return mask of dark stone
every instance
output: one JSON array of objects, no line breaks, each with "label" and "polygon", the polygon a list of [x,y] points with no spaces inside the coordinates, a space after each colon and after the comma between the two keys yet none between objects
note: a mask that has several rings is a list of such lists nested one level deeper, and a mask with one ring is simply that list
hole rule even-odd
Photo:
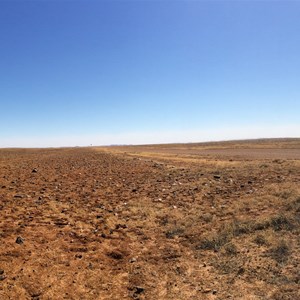
[{"label": "dark stone", "polygon": [[117,251],[111,251],[113,252],[109,252],[108,255],[110,257],[117,260],[123,259],[123,254]]},{"label": "dark stone", "polygon": [[2,269],[0,269],[0,275],[3,275],[4,274],[4,270]]},{"label": "dark stone", "polygon": [[219,175],[214,175],[214,179],[220,179],[222,177]]},{"label": "dark stone", "polygon": [[24,243],[24,239],[23,238],[19,236],[18,238],[17,236],[16,243],[19,244],[23,244]]},{"label": "dark stone", "polygon": [[32,171],[32,173],[37,173],[38,171],[35,167]]},{"label": "dark stone", "polygon": [[127,225],[125,224],[116,224],[115,227],[116,231],[117,230],[121,228],[122,229],[126,229],[127,227]]},{"label": "dark stone", "polygon": [[135,287],[135,294],[139,294],[143,293],[145,289],[141,287]]},{"label": "dark stone", "polygon": [[6,279],[6,276],[4,275],[0,275],[0,281],[2,281]]}]

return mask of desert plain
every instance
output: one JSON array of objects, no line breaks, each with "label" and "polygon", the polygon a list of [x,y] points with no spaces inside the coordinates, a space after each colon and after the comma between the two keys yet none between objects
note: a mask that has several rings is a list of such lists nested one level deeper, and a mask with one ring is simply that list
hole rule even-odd
[{"label": "desert plain", "polygon": [[160,300],[176,299],[253,299],[296,300],[300,298],[300,139],[268,139],[257,140],[188,144],[32,149],[0,149],[0,299],[139,299]]}]

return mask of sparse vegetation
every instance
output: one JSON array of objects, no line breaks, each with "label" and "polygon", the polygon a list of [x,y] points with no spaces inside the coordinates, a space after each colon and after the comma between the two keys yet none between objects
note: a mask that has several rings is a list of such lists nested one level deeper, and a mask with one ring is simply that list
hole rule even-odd
[{"label": "sparse vegetation", "polygon": [[287,261],[288,257],[290,254],[290,248],[288,244],[285,240],[280,240],[276,246],[271,249],[270,248],[270,253],[271,257],[277,261],[279,263],[283,263]]},{"label": "sparse vegetation", "polygon": [[181,228],[176,228],[171,230],[170,230],[166,232],[166,237],[169,239],[171,239],[184,233],[184,230]]},{"label": "sparse vegetation", "polygon": [[259,234],[255,237],[254,241],[257,245],[262,246],[268,245],[269,243],[265,236],[261,234]]},{"label": "sparse vegetation", "polygon": [[291,221],[286,216],[282,215],[277,215],[279,216],[272,217],[270,221],[270,225],[275,231],[286,230],[292,230],[294,227]]},{"label": "sparse vegetation", "polygon": [[224,245],[229,242],[231,238],[229,234],[225,232],[220,232],[220,233],[212,237],[208,237],[202,240],[199,245],[197,245],[196,249],[209,250],[213,250],[217,251],[218,250]]},{"label": "sparse vegetation", "polygon": [[227,255],[236,255],[238,252],[236,245],[232,243],[229,243],[225,245],[224,248]]}]

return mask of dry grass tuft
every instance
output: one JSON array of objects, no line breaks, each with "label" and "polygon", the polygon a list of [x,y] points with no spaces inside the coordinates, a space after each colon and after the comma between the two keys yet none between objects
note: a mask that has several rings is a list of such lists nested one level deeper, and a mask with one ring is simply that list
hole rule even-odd
[{"label": "dry grass tuft", "polygon": [[276,247],[271,248],[269,252],[271,257],[279,263],[283,263],[287,262],[289,256],[291,251],[290,248],[290,247],[286,241],[284,240],[280,240],[277,245],[274,246]]}]

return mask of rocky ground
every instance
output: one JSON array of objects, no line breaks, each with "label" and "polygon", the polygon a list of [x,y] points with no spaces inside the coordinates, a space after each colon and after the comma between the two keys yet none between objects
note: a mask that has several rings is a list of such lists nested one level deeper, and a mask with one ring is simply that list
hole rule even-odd
[{"label": "rocky ground", "polygon": [[300,151],[293,143],[294,158],[283,156],[285,149],[281,149],[280,159],[273,156],[242,159],[235,157],[184,153],[165,152],[161,155],[142,152],[136,148],[126,148],[6,149],[0,150],[0,299],[217,299],[300,299],[300,251],[300,161],[297,156]]}]

